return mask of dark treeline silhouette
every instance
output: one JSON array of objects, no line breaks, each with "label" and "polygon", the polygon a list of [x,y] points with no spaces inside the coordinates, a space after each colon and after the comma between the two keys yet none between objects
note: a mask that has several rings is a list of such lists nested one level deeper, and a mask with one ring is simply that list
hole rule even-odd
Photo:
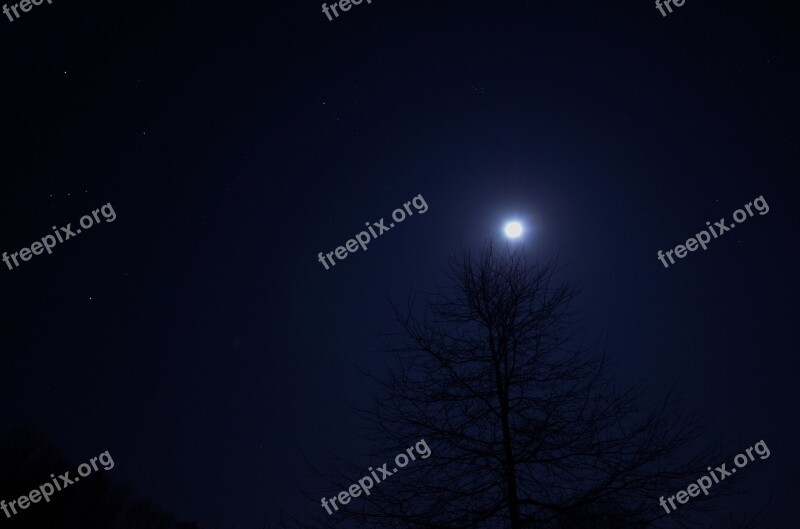
[{"label": "dark treeline silhouette", "polygon": [[[53,494],[48,503],[42,499],[37,503],[32,503],[24,510],[17,508],[17,514],[9,518],[0,510],[0,523],[3,527],[29,529],[200,529],[196,523],[179,521],[167,511],[147,501],[138,498],[125,486],[118,484],[110,472],[103,471],[101,466],[100,472],[94,472],[77,483]],[[71,479],[77,474],[77,465],[84,462],[71,463],[63,457],[52,442],[30,425],[17,422],[10,425],[5,423],[0,430],[0,498],[6,501],[15,500],[50,480],[50,474],[60,475],[69,470]]]},{"label": "dark treeline silhouette", "polygon": [[[646,407],[642,384],[620,389],[604,349],[585,342],[577,330],[573,305],[577,291],[556,280],[555,262],[529,265],[522,251],[496,251],[491,240],[476,259],[466,251],[461,259],[453,259],[446,285],[427,295],[421,311],[412,296],[406,308],[393,307],[398,330],[387,334],[387,351],[393,359],[385,373],[368,376],[381,388],[368,408],[355,408],[366,426],[362,434],[373,449],[370,457],[334,461],[329,471],[313,470],[325,485],[307,494],[311,514],[285,516],[279,527],[451,529],[633,529],[672,527],[755,529],[758,519],[725,520],[712,510],[712,501],[697,497],[670,516],[658,505],[658,497],[679,491],[706,472],[706,466],[729,457],[703,436],[705,424],[667,395],[658,404]],[[414,462],[351,501],[329,517],[319,505],[321,496],[332,497],[367,474],[366,467],[389,462],[389,469],[396,467],[392,457],[423,437],[431,448],[432,457]],[[713,499],[732,491],[726,482],[716,490]]]}]

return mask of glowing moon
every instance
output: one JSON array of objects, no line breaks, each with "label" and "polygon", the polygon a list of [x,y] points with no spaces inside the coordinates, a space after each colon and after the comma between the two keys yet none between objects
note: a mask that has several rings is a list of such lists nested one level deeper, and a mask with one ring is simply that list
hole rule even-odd
[{"label": "glowing moon", "polygon": [[515,221],[513,221],[506,224],[504,229],[505,235],[509,238],[517,238],[522,235],[523,230],[522,223]]}]

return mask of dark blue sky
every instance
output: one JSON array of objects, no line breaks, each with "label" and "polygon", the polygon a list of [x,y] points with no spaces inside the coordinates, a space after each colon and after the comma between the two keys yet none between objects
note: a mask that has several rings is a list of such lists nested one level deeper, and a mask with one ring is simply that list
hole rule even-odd
[{"label": "dark blue sky", "polygon": [[[390,328],[388,298],[403,299],[410,289],[430,289],[450,254],[481,245],[515,215],[527,219],[526,249],[544,258],[559,256],[563,277],[583,286],[581,324],[591,336],[606,338],[621,383],[645,378],[655,400],[674,382],[686,403],[712,415],[707,431],[743,449],[764,438],[773,457],[747,471],[758,484],[737,506],[755,511],[774,488],[774,513],[789,516],[798,468],[796,321],[798,126],[797,4],[788,2],[736,4],[692,1],[663,18],[650,2],[525,3],[485,1],[418,3],[373,0],[328,23],[317,2],[76,3],[55,0],[0,26],[2,51],[0,251],[13,252],[110,201],[118,220],[95,227],[15,269],[0,268],[0,294],[4,300],[0,388],[6,416],[23,418],[41,427],[76,464],[107,449],[115,457],[114,475],[148,498],[204,523],[212,517],[247,526],[271,510],[271,498],[297,512],[320,509],[297,494],[293,484],[307,474],[300,450],[323,467],[331,455],[357,459],[371,449],[347,431],[357,423],[344,401],[362,402],[370,389],[355,368],[379,369],[384,359],[376,333]],[[327,272],[316,259],[420,193],[430,207],[424,215],[414,215]],[[771,208],[665,270],[656,257],[762,194]]]}]

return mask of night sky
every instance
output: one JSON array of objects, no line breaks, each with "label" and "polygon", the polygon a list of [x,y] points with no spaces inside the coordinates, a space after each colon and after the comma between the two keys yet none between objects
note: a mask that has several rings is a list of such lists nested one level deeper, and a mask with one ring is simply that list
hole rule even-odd
[{"label": "night sky", "polygon": [[[720,504],[749,514],[762,508],[773,493],[769,519],[795,520],[800,425],[797,378],[798,100],[798,7],[796,2],[705,2],[690,0],[664,18],[651,2],[364,2],[330,22],[315,2],[73,2],[53,0],[0,24],[2,95],[0,99],[0,252],[16,252],[109,203],[116,214],[11,270],[0,262],[1,317],[0,394],[5,425],[17,420],[35,426],[62,451],[72,467],[108,449],[116,465],[107,475],[184,519],[249,528],[280,506],[297,515],[322,510],[296,488],[313,482],[304,458],[323,468],[335,456],[359,460],[374,449],[353,433],[359,422],[346,403],[364,403],[372,390],[359,370],[381,370],[386,359],[379,333],[391,329],[390,301],[433,288],[450,256],[481,248],[488,239],[522,248],[533,258],[559,258],[559,276],[581,287],[579,322],[588,335],[605,342],[622,385],[643,379],[653,401],[673,386],[681,401],[705,415],[708,444],[718,438],[740,451],[764,438],[773,456],[747,469],[748,494]],[[770,207],[666,269],[656,257],[760,196]],[[428,205],[326,271],[316,256],[330,252],[419,194]],[[505,242],[503,224],[519,218],[526,228],[521,240]],[[30,482],[42,482],[48,475],[31,470]],[[27,490],[4,491],[7,502]]]}]

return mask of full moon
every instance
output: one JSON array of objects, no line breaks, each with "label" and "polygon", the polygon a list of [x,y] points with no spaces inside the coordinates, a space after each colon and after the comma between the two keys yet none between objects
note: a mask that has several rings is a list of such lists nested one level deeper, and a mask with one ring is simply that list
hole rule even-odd
[{"label": "full moon", "polygon": [[504,229],[505,235],[509,238],[518,238],[522,234],[523,230],[522,224],[516,221],[513,221],[506,224]]}]

